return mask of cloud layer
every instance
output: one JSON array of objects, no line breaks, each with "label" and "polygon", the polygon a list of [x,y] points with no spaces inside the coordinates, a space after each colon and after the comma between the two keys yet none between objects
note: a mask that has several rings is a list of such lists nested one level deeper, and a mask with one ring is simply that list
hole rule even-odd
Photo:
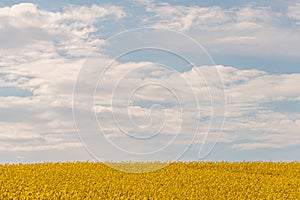
[{"label": "cloud layer", "polygon": [[[36,4],[22,3],[7,7],[0,8],[0,128],[0,152],[30,152],[73,149],[80,149],[82,145],[75,132],[72,110],[72,99],[73,85],[79,71],[86,61],[86,57],[94,47],[101,53],[95,60],[100,64],[85,75],[78,92],[81,101],[75,103],[82,129],[88,133],[100,131],[96,124],[90,125],[89,117],[96,114],[107,137],[122,148],[134,152],[145,152],[156,150],[166,144],[165,140],[171,140],[178,133],[174,143],[181,152],[185,144],[190,143],[197,123],[200,124],[194,143],[199,144],[205,143],[209,149],[217,141],[239,151],[263,148],[284,148],[300,145],[300,110],[283,112],[276,110],[272,105],[276,103],[286,104],[300,101],[300,74],[274,74],[255,69],[242,70],[234,66],[222,66],[197,65],[185,71],[172,70],[142,59],[116,62],[106,73],[96,92],[95,105],[90,95],[95,86],[92,81],[98,78],[98,72],[103,71],[112,58],[105,50],[108,45],[102,35],[105,31],[99,24],[107,22],[116,23],[130,16],[125,9],[117,6],[75,6],[69,5],[61,11],[49,11],[41,9]],[[266,7],[245,6],[227,9],[219,7],[177,6],[166,3],[158,4],[147,2],[143,5],[146,13],[140,18],[144,25],[159,28],[170,28],[187,33],[203,43],[213,51],[237,53],[299,56],[299,4],[290,4],[287,14],[276,12]],[[218,140],[219,130],[211,126],[207,139],[206,131],[212,116],[218,119],[216,123],[221,127],[223,113],[218,111],[219,100],[215,98],[214,113],[212,109],[209,89],[219,94],[224,90],[217,84],[213,84],[216,79],[216,68],[222,77],[227,97],[226,121],[221,136]],[[125,132],[135,137],[149,137],[157,132],[163,133],[162,137],[139,144],[126,138]],[[190,46],[184,47],[182,41],[177,41],[173,44],[186,52],[192,52]],[[291,20],[291,27],[283,27],[279,24],[286,19]],[[199,75],[199,70],[210,83],[210,89]],[[169,43],[159,38],[151,38],[158,43]],[[194,100],[196,97],[200,105],[198,109]],[[91,141],[91,145],[97,145],[97,141]]]}]

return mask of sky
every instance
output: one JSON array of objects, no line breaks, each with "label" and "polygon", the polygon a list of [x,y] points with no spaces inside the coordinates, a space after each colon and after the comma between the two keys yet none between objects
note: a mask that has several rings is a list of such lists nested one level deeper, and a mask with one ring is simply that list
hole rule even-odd
[{"label": "sky", "polygon": [[0,3],[0,163],[18,163],[72,161],[122,161],[126,160],[141,161],[204,161],[299,161],[300,147],[300,1],[183,1],[136,0],[132,1],[25,1],[4,1]]}]

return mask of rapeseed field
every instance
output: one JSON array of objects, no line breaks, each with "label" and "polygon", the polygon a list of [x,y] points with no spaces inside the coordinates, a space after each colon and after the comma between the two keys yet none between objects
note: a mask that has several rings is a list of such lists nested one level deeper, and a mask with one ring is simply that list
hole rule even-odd
[{"label": "rapeseed field", "polygon": [[[130,173],[121,171],[108,167],[107,163],[85,162],[68,162],[62,163],[22,164],[14,164],[0,165],[0,199],[300,199],[300,163],[296,162],[285,163],[261,162],[242,162],[238,163],[220,162],[178,162],[170,164],[159,170],[146,173]],[[164,165],[164,163],[154,162],[152,163],[110,163],[110,165],[122,165],[133,171],[140,172],[147,168],[155,167],[157,165]]]}]

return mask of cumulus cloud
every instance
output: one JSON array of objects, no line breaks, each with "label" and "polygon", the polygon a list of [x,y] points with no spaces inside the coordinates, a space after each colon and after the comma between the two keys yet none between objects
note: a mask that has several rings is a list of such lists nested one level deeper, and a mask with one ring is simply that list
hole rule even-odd
[{"label": "cumulus cloud", "polygon": [[[100,87],[96,94],[95,105],[93,107],[91,96],[81,93],[83,99],[89,99],[74,108],[80,112],[79,119],[83,125],[82,131],[95,131],[100,127],[90,126],[89,116],[93,116],[95,111],[100,121],[101,128],[108,138],[125,148],[136,149],[137,145],[126,146],[124,131],[137,136],[148,136],[158,131],[171,138],[180,130],[186,134],[194,133],[195,123],[200,120],[199,136],[195,142],[202,143],[205,136],[205,132],[211,115],[211,107],[206,87],[195,73],[193,68],[189,71],[179,74],[173,72],[166,76],[159,76],[157,70],[162,74],[168,74],[153,66],[142,70],[132,71],[133,67],[144,66],[140,63],[117,64],[114,69],[105,76],[104,84],[105,88]],[[243,149],[273,147],[280,148],[298,144],[299,120],[285,113],[278,113],[264,106],[262,102],[293,100],[299,96],[298,88],[291,88],[290,85],[300,78],[298,75],[273,75],[257,70],[240,70],[233,67],[217,66],[224,80],[227,96],[227,112],[224,132],[219,142],[230,144],[235,148]],[[62,141],[69,137],[63,133],[72,132],[73,124],[70,107],[71,85],[56,79],[57,83],[45,88],[35,91],[35,96],[30,98],[12,97],[2,97],[1,109],[5,115],[1,117],[5,126],[2,126],[2,136],[6,136],[8,124],[16,132],[22,135],[11,135],[22,140],[28,132],[37,133],[33,137],[30,133],[26,140],[39,141],[49,141],[51,134],[45,138],[39,135],[45,130],[61,133]],[[170,91],[156,86],[142,87],[130,98],[129,94],[138,86],[148,81],[165,84],[180,97],[180,106]],[[193,93],[188,92],[189,86],[199,97],[200,109],[199,113],[191,103]],[[207,143],[215,143],[218,137],[218,130],[211,128]],[[119,89],[115,87],[121,75],[125,74],[124,70],[132,70],[125,79],[120,81]],[[179,143],[183,144],[188,143],[189,139],[182,135]],[[209,74],[209,66],[197,67]],[[189,80],[190,85],[186,85],[179,80]],[[16,113],[25,113],[17,118],[12,116]],[[25,131],[24,125],[31,127],[31,131]],[[13,126],[14,123],[24,124],[22,126]],[[286,140],[277,140],[279,135]],[[245,140],[251,141],[248,143],[238,143]],[[157,107],[151,108],[151,105],[161,104]],[[86,80],[91,80],[91,77],[85,77]],[[151,77],[152,72],[157,76]],[[151,75],[146,76],[145,71]],[[149,143],[147,143],[147,148],[149,151]],[[216,111],[215,115],[221,114]],[[91,87],[92,92],[95,87]],[[182,117],[181,108],[184,115]],[[73,129],[73,137],[75,132]],[[253,143],[258,145],[251,145]]]},{"label": "cumulus cloud", "polygon": [[8,7],[0,8],[0,35],[1,45],[0,50],[2,53],[4,58],[0,64],[5,65],[10,64],[14,61],[22,62],[22,60],[28,61],[41,56],[49,58],[63,54],[68,54],[72,56],[80,56],[87,55],[91,49],[97,45],[101,44],[104,41],[91,34],[97,32],[96,23],[110,16],[117,20],[126,16],[125,12],[121,8],[114,6],[101,7],[101,6],[94,5],[90,7],[82,6],[67,6],[63,12],[53,12],[40,9],[34,4],[30,3],[22,3]]},{"label": "cumulus cloud", "polygon": [[[71,100],[73,83],[77,73],[83,61],[80,57],[87,55],[90,50],[96,45],[102,44],[102,40],[93,36],[97,30],[94,25],[99,21],[111,16],[113,20],[118,20],[126,15],[121,8],[114,6],[103,7],[95,5],[90,7],[82,6],[68,6],[61,12],[53,12],[40,9],[35,4],[29,3],[22,3],[8,7],[0,8],[0,36],[1,44],[0,48],[1,56],[0,62],[1,68],[0,81],[4,96],[1,96],[1,134],[1,151],[30,151],[51,149],[69,147],[78,147],[79,143],[74,132],[71,107]],[[33,94],[23,97],[17,94],[13,96],[6,95],[6,91],[8,87],[13,88],[20,88],[25,91],[29,91]],[[48,134],[45,137],[45,129]]]},{"label": "cumulus cloud", "polygon": [[[194,143],[203,143],[211,115],[219,119],[217,123],[222,123],[222,118],[224,113],[216,111],[212,113],[212,107],[208,89],[223,92],[217,85],[211,84],[212,88],[208,88],[197,72],[198,69],[205,74],[204,78],[213,82],[216,76],[213,66],[196,66],[185,72],[179,73],[172,71],[164,70],[159,66],[143,62],[139,63],[129,62],[131,63],[119,63],[110,68],[105,74],[97,91],[95,101],[96,105],[94,108],[101,122],[101,127],[114,142],[120,139],[124,142],[124,130],[129,133],[146,134],[157,131],[161,126],[161,121],[167,122],[160,131],[166,134],[175,134],[179,123],[183,134],[179,143],[188,144],[189,140],[183,135],[193,133],[195,125],[199,119],[201,128],[197,132],[199,136]],[[226,121],[223,134],[219,142],[230,144],[235,148],[244,149],[243,144],[236,144],[240,141],[255,141],[257,148],[264,148],[267,141],[270,147],[285,147],[298,144],[299,122],[289,114],[275,112],[272,107],[264,105],[272,102],[297,101],[300,94],[296,84],[300,77],[298,74],[272,74],[259,70],[240,70],[231,66],[216,66],[222,77],[227,95],[227,104]],[[211,145],[218,140],[218,129],[213,126],[209,131],[208,137],[205,142]],[[155,119],[158,126],[151,126],[148,130],[138,124],[147,125],[151,119]],[[194,93],[198,97],[199,111],[192,101]],[[280,140],[276,139],[281,133],[287,138],[294,138],[284,140],[279,144]],[[159,109],[154,111],[150,109],[150,105],[160,104]],[[174,92],[179,98],[179,104],[170,92]],[[149,84],[160,83],[149,87],[144,86],[149,80]],[[180,108],[185,115],[180,118]],[[216,104],[223,103],[214,99]],[[90,77],[84,80],[91,81]],[[161,86],[167,86],[167,90]],[[250,145],[245,142],[245,146]]]}]

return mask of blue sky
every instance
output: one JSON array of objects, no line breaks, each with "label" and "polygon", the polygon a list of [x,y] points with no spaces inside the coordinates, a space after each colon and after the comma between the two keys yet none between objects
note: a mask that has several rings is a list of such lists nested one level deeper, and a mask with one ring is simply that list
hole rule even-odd
[{"label": "blue sky", "polygon": [[0,1],[0,162],[33,162],[79,160],[214,160],[241,161],[245,160],[284,161],[299,160],[300,148],[300,36],[300,3],[296,1],[167,1],[138,0],[132,1]]}]

